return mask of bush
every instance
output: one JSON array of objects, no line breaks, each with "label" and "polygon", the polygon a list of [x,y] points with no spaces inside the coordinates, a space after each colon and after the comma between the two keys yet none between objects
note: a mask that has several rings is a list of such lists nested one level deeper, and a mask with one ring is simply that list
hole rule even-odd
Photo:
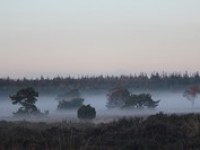
[{"label": "bush", "polygon": [[27,108],[21,107],[17,110],[19,111],[12,113],[16,116],[20,116],[33,115],[41,115],[42,114],[39,109],[38,110],[36,106],[31,106],[33,107],[25,107]]},{"label": "bush", "polygon": [[80,93],[78,89],[73,89],[75,90],[71,90],[61,96],[58,97],[60,98],[56,98],[59,100],[59,103],[57,107],[58,110],[76,109],[77,109],[81,106],[83,105],[84,99],[82,98],[81,97]]},{"label": "bush", "polygon": [[117,87],[109,91],[108,95],[107,93],[108,98],[108,102],[107,107],[111,107],[128,108],[154,108],[158,105],[159,101],[155,101],[153,100],[151,95],[149,94],[144,94],[144,93],[136,95],[137,94],[130,94],[130,92],[125,88],[121,87]]},{"label": "bush", "polygon": [[130,92],[125,88],[121,87],[116,87],[118,88],[114,88],[109,91],[107,95],[108,99],[108,102],[107,107],[112,107],[110,108],[122,106],[126,103],[124,102],[128,100],[130,96]]},{"label": "bush", "polygon": [[125,108],[130,107],[138,108],[142,108],[146,107],[149,108],[153,108],[157,107],[157,106],[159,102],[160,101],[155,101],[153,100],[151,95],[149,94],[141,94],[137,95],[132,95],[126,100],[124,105],[121,107]]},{"label": "bush", "polygon": [[96,116],[96,112],[95,108],[94,108],[89,105],[84,105],[82,106],[78,109],[78,110],[77,114],[79,119],[94,119]]},{"label": "bush", "polygon": [[80,98],[75,98],[70,101],[67,101],[63,100],[59,102],[58,107],[59,110],[66,109],[74,109],[78,108],[83,105],[83,103],[84,99]]},{"label": "bush", "polygon": [[73,89],[71,90],[70,90],[64,93],[58,95],[56,99],[60,101],[61,100],[66,99],[64,100],[69,101],[75,98],[77,98],[81,97],[80,93],[78,89]]}]

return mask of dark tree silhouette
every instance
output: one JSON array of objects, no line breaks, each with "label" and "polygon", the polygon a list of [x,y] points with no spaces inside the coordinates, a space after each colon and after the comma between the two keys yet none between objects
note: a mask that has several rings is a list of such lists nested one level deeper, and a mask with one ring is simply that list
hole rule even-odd
[{"label": "dark tree silhouette", "polygon": [[36,100],[37,102],[37,97],[39,96],[38,92],[36,92],[33,88],[29,87],[28,88],[24,88],[20,90],[14,95],[10,96],[10,100],[11,99],[13,104],[17,104],[21,105],[21,106],[17,112],[13,114],[20,115],[35,114],[40,113],[40,112],[35,105]]},{"label": "dark tree silhouette", "polygon": [[117,87],[112,89],[108,92],[107,96],[108,98],[108,102],[107,107],[111,107],[111,108],[113,107],[117,107],[122,106],[126,103],[124,102],[128,100],[130,96],[130,92],[125,88],[121,87]]},{"label": "dark tree silhouette", "polygon": [[196,85],[193,85],[191,86],[184,91],[183,96],[187,98],[188,100],[192,102],[193,105],[194,103],[194,102],[198,94],[200,94],[200,86]]},{"label": "dark tree silhouette", "polygon": [[61,110],[72,109],[76,109],[83,105],[84,99],[80,98],[74,98],[69,101],[64,100],[60,101],[59,100],[58,109]]},{"label": "dark tree silhouette", "polygon": [[77,114],[79,119],[85,119],[87,120],[90,119],[88,120],[93,119],[96,117],[96,112],[95,108],[90,106],[91,105],[84,105],[82,106],[78,109]]},{"label": "dark tree silhouette", "polygon": [[78,89],[74,89],[72,90],[71,90],[66,93],[59,96],[58,97],[60,98],[57,98],[59,101],[58,107],[57,105],[58,110],[74,109],[78,109],[81,105],[82,107],[84,100],[85,99],[81,98],[80,93]]},{"label": "dark tree silhouette", "polygon": [[59,94],[56,99],[59,100],[63,100],[63,99],[67,101],[71,101],[72,99],[79,98],[81,96],[79,90],[77,89],[73,89],[71,90],[70,90],[63,94]]},{"label": "dark tree silhouette", "polygon": [[149,94],[141,94],[137,95],[133,94],[125,101],[125,105],[121,107],[124,108],[132,107],[135,108],[145,108],[143,107],[150,108],[154,108],[158,106],[159,101],[155,101],[153,100],[151,95]]},{"label": "dark tree silhouette", "polygon": [[138,95],[134,94],[130,94],[130,92],[125,88],[121,87],[117,87],[109,91],[108,95],[107,93],[108,100],[107,107],[111,107],[126,108],[130,108],[128,107],[135,108],[143,108],[145,107],[150,108],[154,108],[158,105],[159,101],[155,101],[153,100],[151,95],[149,94],[140,94]]}]

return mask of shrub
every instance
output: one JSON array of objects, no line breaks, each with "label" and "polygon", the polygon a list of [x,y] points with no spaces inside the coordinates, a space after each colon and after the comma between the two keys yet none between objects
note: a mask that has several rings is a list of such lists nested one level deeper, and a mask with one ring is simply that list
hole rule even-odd
[{"label": "shrub", "polygon": [[75,98],[69,101],[65,101],[65,100],[60,101],[58,105],[58,109],[62,110],[63,109],[74,109],[78,108],[83,105],[83,103],[84,99],[80,98]]},{"label": "shrub", "polygon": [[60,100],[66,99],[64,100],[69,101],[75,98],[79,98],[81,96],[79,90],[77,89],[73,89],[71,90],[70,90],[57,96],[58,97],[55,99]]},{"label": "shrub", "polygon": [[130,92],[125,88],[121,87],[117,87],[109,91],[108,95],[107,93],[108,98],[108,102],[107,107],[111,107],[128,108],[145,108],[143,107],[150,108],[154,108],[158,105],[159,101],[155,101],[153,100],[151,95],[149,94],[144,94],[144,93],[136,95],[137,94],[130,94]]},{"label": "shrub", "polygon": [[141,94],[137,95],[132,95],[126,100],[124,105],[121,107],[125,108],[130,107],[139,108],[143,108],[145,107],[150,108],[154,108],[158,105],[159,101],[155,101],[153,100],[151,95],[149,94]]},{"label": "shrub", "polygon": [[57,108],[59,110],[73,109],[77,109],[81,106],[83,105],[84,100],[85,99],[81,98],[80,93],[78,89],[73,89],[75,90],[72,90],[66,93],[62,96],[59,96],[61,97],[56,99],[58,99],[62,98],[62,100],[60,100],[58,105]]},{"label": "shrub", "polygon": [[121,87],[116,87],[118,88],[114,88],[109,91],[107,95],[108,99],[108,102],[107,107],[112,107],[110,108],[114,107],[118,107],[121,106],[125,104],[125,100],[126,101],[128,100],[130,96],[130,92],[125,88]]},{"label": "shrub", "polygon": [[84,105],[82,106],[78,109],[78,110],[77,114],[79,119],[94,119],[96,116],[96,112],[95,108],[90,106],[91,105]]}]

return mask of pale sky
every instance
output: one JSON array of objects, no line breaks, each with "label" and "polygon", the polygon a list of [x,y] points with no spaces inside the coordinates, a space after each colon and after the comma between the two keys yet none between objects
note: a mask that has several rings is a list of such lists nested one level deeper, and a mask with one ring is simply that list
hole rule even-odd
[{"label": "pale sky", "polygon": [[72,75],[81,75],[112,74],[116,75],[123,74],[133,74],[141,72],[152,72],[156,71],[175,72],[183,72],[187,71],[192,72],[200,71],[200,0],[0,0],[0,77],[4,77],[8,76],[13,77],[38,77],[42,75],[50,77],[59,75],[63,76]]}]

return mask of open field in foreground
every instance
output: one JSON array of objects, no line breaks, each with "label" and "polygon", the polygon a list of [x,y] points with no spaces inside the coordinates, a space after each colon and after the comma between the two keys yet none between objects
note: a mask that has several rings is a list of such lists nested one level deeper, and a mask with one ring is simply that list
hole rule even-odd
[{"label": "open field in foreground", "polygon": [[35,150],[68,150],[108,150],[138,150],[186,150],[184,149],[191,150],[200,149],[200,114],[174,115],[167,115],[160,113],[161,114],[154,115],[147,118],[140,117],[132,118],[124,118],[108,123],[103,123],[97,124],[85,122],[75,123],[63,122],[51,123],[15,122],[0,121],[0,150],[26,150],[30,149]]}]

